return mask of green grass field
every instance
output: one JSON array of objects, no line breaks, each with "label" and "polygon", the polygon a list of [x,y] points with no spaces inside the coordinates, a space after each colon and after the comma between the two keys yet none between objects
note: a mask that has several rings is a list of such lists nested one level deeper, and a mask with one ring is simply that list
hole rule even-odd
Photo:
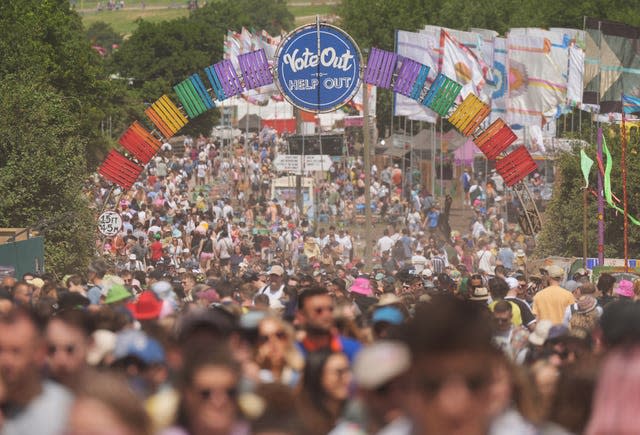
[{"label": "green grass field", "polygon": [[150,22],[160,22],[188,16],[189,11],[185,8],[181,9],[149,9],[141,10],[127,9],[116,11],[106,11],[82,13],[83,21],[85,27],[89,27],[94,22],[102,21],[110,24],[115,31],[123,35],[131,34],[137,26],[135,22],[139,17]]},{"label": "green grass field", "polygon": [[[152,22],[160,22],[188,16],[187,0],[144,0],[145,9],[141,9],[141,1],[125,1],[125,8],[121,10],[115,10],[109,11],[105,9],[101,11],[97,10],[98,2],[105,6],[108,1],[84,0],[75,0],[75,4],[81,16],[86,27],[97,21],[102,21],[110,24],[115,31],[124,35],[132,34],[136,27],[135,21],[139,18]],[[289,3],[289,9],[296,19],[296,25],[301,25],[313,21],[316,14],[322,16],[335,13],[335,0],[323,2],[316,0],[308,2],[293,2]]]}]

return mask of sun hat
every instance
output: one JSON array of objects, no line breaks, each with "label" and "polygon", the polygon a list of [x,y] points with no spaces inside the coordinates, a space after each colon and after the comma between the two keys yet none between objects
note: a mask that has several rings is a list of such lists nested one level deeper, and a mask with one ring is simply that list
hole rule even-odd
[{"label": "sun hat", "polygon": [[354,362],[353,369],[354,380],[359,387],[369,390],[374,390],[386,384],[401,375],[409,369],[411,361],[410,351],[406,345],[398,341],[386,340],[381,340],[363,348],[357,355]]},{"label": "sun hat", "polygon": [[383,293],[378,302],[374,305],[377,307],[382,307],[392,305],[400,304],[402,303],[402,299],[400,297],[393,293]]},{"label": "sun hat", "polygon": [[489,300],[489,293],[486,287],[477,287],[473,289],[473,292],[469,300],[474,301],[485,301]]},{"label": "sun hat", "polygon": [[359,277],[354,280],[352,285],[349,290],[350,292],[367,296],[372,296],[373,292],[371,288],[369,279],[365,277]]},{"label": "sun hat", "polygon": [[135,319],[140,320],[147,320],[158,319],[163,307],[163,301],[159,299],[153,291],[145,291],[140,294],[137,301],[132,303],[127,304],[127,307]]},{"label": "sun hat", "polygon": [[132,297],[132,295],[123,285],[119,284],[114,284],[108,291],[105,301],[105,304],[109,304],[119,302],[128,299]]},{"label": "sun hat", "polygon": [[619,281],[617,286],[614,291],[615,291],[615,293],[623,297],[630,298],[634,298],[635,294],[633,288],[633,284],[631,281],[627,280],[623,280]]},{"label": "sun hat", "polygon": [[577,312],[582,313],[587,313],[595,309],[597,305],[597,300],[593,296],[589,295],[582,295],[577,301],[577,305],[578,307]]},{"label": "sun hat", "polygon": [[511,289],[518,288],[519,286],[519,284],[517,279],[513,277],[507,277],[506,279],[505,277],[505,281],[508,285],[510,290]]},{"label": "sun hat", "polygon": [[112,353],[115,348],[117,336],[114,332],[103,329],[98,329],[92,335],[92,339],[93,343],[87,354],[87,363],[93,366],[98,365],[108,354]]}]

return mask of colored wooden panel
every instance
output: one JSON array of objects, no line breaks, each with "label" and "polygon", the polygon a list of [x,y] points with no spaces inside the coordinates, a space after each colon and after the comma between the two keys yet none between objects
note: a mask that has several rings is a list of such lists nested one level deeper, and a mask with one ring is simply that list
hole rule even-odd
[{"label": "colored wooden panel", "polygon": [[469,94],[463,101],[454,111],[448,119],[450,123],[464,135],[468,136],[473,133],[490,113],[490,107],[473,94]]},{"label": "colored wooden panel", "polygon": [[193,119],[194,118],[204,111],[204,107],[202,104],[202,110],[199,106],[197,101],[194,97],[195,91],[192,87],[191,83],[188,79],[182,82],[181,82],[174,86],[174,89],[178,98],[182,104],[183,108],[186,112],[188,117]]},{"label": "colored wooden panel", "polygon": [[473,140],[478,147],[486,156],[490,160],[494,159],[511,145],[517,138],[515,134],[510,127],[506,125],[502,119],[498,119]]},{"label": "colored wooden panel", "polygon": [[100,167],[98,171],[104,178],[120,186],[125,190],[129,190],[138,178],[143,170],[143,166],[136,164],[115,150],[111,150],[104,162]]},{"label": "colored wooden panel", "polygon": [[187,118],[183,115],[175,104],[165,95],[164,95],[155,102],[145,112],[156,126],[162,133],[167,138],[171,137],[188,122]]},{"label": "colored wooden panel", "polygon": [[429,104],[427,106],[437,113],[442,116],[447,116],[449,110],[454,103],[463,85],[461,85],[442,74],[439,74],[439,77],[444,77],[440,81],[439,85],[429,100]]},{"label": "colored wooden panel", "polygon": [[430,69],[430,68],[422,64],[418,76],[411,92],[410,97],[415,100],[419,102],[422,97],[423,93]]},{"label": "colored wooden panel", "polygon": [[141,125],[136,121],[123,133],[118,142],[139,161],[144,164],[148,163],[153,156],[157,153],[161,145],[159,141],[154,137]]},{"label": "colored wooden panel", "polygon": [[394,92],[410,97],[415,83],[420,73],[421,68],[421,64],[410,59],[404,58],[406,59],[402,59],[402,63],[399,69],[394,85]]},{"label": "colored wooden panel", "polygon": [[222,86],[222,84],[215,70],[214,66],[209,66],[205,68],[205,72],[213,90],[216,96],[217,100],[222,101],[226,99],[227,97]]},{"label": "colored wooden panel", "polygon": [[153,107],[149,107],[145,110],[145,114],[158,130],[165,138],[170,138],[175,134],[173,130],[166,124]]},{"label": "colored wooden panel", "polygon": [[537,170],[537,165],[525,146],[521,145],[502,159],[496,161],[496,170],[503,178],[506,185],[510,187],[522,180],[533,171]]},{"label": "colored wooden panel", "polygon": [[273,77],[271,74],[267,58],[263,48],[259,50],[255,51],[238,56],[238,60],[245,84],[245,89],[253,89],[273,83]]},{"label": "colored wooden panel", "polygon": [[375,48],[372,48],[369,56],[366,70],[364,76],[364,82],[370,84],[389,89],[391,86],[391,82],[397,63],[397,54]]},{"label": "colored wooden panel", "polygon": [[189,78],[194,87],[198,95],[205,106],[207,110],[212,109],[214,105],[213,101],[202,80],[199,74],[194,74]]},{"label": "colored wooden panel", "polygon": [[227,98],[240,94],[244,90],[238,76],[230,60],[224,60],[213,65],[216,75],[220,81],[225,94]]}]

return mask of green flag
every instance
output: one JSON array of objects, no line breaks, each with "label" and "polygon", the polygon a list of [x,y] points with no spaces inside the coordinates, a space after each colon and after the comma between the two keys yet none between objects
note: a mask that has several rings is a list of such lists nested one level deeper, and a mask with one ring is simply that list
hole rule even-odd
[{"label": "green flag", "polygon": [[[613,162],[611,154],[606,144],[606,141],[603,135],[603,151],[606,157],[605,171],[604,182],[604,193],[605,199],[610,206],[619,212],[624,213],[623,209],[615,205],[612,197],[611,186],[611,173]],[[640,225],[640,221],[628,214],[627,215],[628,219],[635,225]]]},{"label": "green flag", "polygon": [[582,171],[585,181],[585,188],[588,188],[589,184],[589,175],[591,168],[594,163],[594,161],[588,156],[584,150],[585,149],[581,149],[580,153],[581,155],[581,167]]}]

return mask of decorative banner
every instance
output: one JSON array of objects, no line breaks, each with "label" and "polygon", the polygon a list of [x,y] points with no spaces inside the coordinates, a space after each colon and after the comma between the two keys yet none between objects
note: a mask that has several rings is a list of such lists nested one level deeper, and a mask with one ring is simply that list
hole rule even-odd
[{"label": "decorative banner", "polygon": [[350,101],[359,89],[360,81],[361,56],[359,49],[351,37],[339,28],[326,24],[317,23],[301,27],[287,36],[278,49],[277,62],[277,69],[278,84],[283,95],[292,105],[304,110],[318,113],[333,111]]},{"label": "decorative banner", "polygon": [[581,149],[580,151],[581,159],[581,168],[585,182],[585,188],[588,188],[589,182],[589,175],[591,168],[594,163],[594,161],[588,156],[584,150],[585,149]]}]

